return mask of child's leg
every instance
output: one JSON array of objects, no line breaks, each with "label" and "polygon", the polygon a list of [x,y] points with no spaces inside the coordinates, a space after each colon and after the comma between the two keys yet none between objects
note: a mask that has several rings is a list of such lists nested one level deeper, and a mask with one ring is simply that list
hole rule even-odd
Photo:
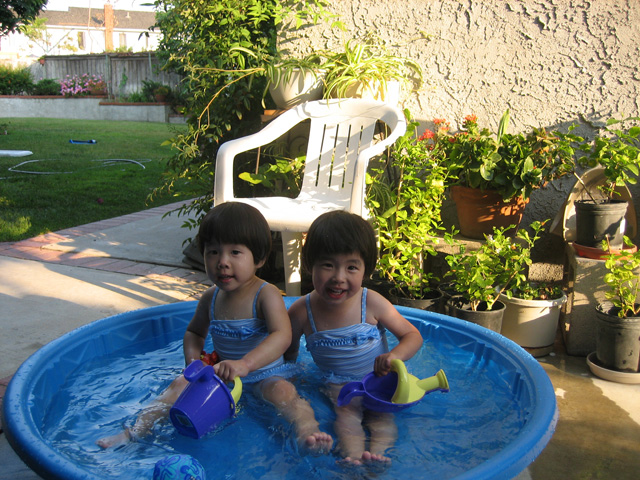
[{"label": "child's leg", "polygon": [[337,398],[342,385],[331,384],[328,389],[328,394],[334,404],[336,414],[336,418],[334,428],[338,437],[338,449],[346,462],[357,464],[361,464],[363,456],[365,452],[366,434],[362,425],[363,418],[362,414],[361,399],[357,398],[353,399],[349,404],[341,407],[337,407]]},{"label": "child's leg", "polygon": [[364,414],[364,426],[368,429],[370,436],[369,451],[371,456],[365,460],[377,462],[390,462],[389,458],[384,456],[385,451],[394,445],[397,439],[397,426],[393,414],[389,413],[383,413],[370,411],[366,410]]},{"label": "child's leg", "polygon": [[157,420],[168,415],[170,409],[189,382],[181,375],[172,382],[168,388],[164,391],[154,400],[152,404],[140,412],[133,427],[124,430],[118,434],[102,438],[96,441],[96,444],[102,448],[107,448],[125,443],[135,438],[139,438],[148,434]]},{"label": "child's leg", "polygon": [[299,396],[293,384],[281,377],[272,377],[262,381],[258,386],[260,392],[265,400],[272,404],[285,419],[295,427],[298,446],[314,453],[330,452],[333,442],[331,436],[321,431],[310,404]]}]

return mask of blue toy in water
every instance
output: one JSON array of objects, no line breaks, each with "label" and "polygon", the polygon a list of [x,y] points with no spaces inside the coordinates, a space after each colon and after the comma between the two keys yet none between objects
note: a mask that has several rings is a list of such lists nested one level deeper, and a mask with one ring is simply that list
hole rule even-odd
[{"label": "blue toy in water", "polygon": [[74,144],[96,144],[97,142],[97,141],[93,139],[89,140],[75,140],[71,139],[70,138],[69,143]]},{"label": "blue toy in water", "polygon": [[177,454],[164,457],[155,464],[153,475],[153,480],[206,480],[206,476],[205,471],[201,464],[194,458],[189,455],[181,455]]},{"label": "blue toy in water", "polygon": [[236,411],[236,405],[242,393],[242,383],[239,377],[235,377],[233,391],[229,390],[225,384],[214,372],[213,366],[204,364],[199,360],[194,360],[183,372],[184,377],[189,383],[183,391],[170,410],[170,419],[176,429],[182,434],[194,438],[200,438],[216,428],[222,421],[235,415]]}]

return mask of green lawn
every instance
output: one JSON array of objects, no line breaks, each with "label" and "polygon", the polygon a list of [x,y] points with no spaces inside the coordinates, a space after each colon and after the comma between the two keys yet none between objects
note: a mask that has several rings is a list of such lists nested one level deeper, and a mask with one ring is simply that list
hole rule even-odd
[{"label": "green lawn", "polygon": [[[0,150],[30,150],[34,155],[22,157],[0,157],[0,241],[13,241],[121,215],[181,200],[182,196],[166,196],[149,203],[147,197],[159,183],[167,158],[171,156],[171,147],[160,145],[186,127],[160,123],[71,120],[36,118],[0,118]],[[96,144],[71,144],[70,140],[96,140]]]}]

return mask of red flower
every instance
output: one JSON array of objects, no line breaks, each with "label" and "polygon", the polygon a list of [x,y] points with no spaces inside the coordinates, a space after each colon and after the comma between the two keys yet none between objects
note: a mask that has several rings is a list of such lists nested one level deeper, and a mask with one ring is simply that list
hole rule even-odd
[{"label": "red flower", "polygon": [[472,114],[473,115],[467,115],[464,119],[466,124],[467,123],[477,123],[477,116]]},{"label": "red flower", "polygon": [[419,137],[419,140],[422,141],[434,138],[435,137],[435,133],[432,131],[428,129],[426,129],[424,133]]}]

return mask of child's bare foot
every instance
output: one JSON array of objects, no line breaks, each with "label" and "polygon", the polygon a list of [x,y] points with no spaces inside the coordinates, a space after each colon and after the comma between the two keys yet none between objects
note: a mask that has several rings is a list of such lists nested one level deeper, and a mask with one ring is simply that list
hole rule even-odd
[{"label": "child's bare foot", "polygon": [[372,453],[368,451],[364,451],[360,458],[352,457],[346,457],[338,462],[345,465],[360,466],[364,465],[385,467],[390,465],[391,459],[382,455]]},{"label": "child's bare foot", "polygon": [[96,444],[103,449],[112,448],[110,447],[118,446],[130,442],[132,439],[131,433],[129,429],[124,429],[123,431],[115,435],[110,436],[101,438],[96,441]]},{"label": "child's bare foot", "polygon": [[336,462],[337,463],[346,466],[361,466],[362,464],[361,460],[357,458],[348,457],[344,457]]},{"label": "child's bare foot", "polygon": [[308,434],[298,435],[298,446],[305,451],[314,454],[330,453],[333,443],[333,439],[329,434],[319,431]]},{"label": "child's bare foot", "polygon": [[361,460],[364,464],[377,465],[383,466],[390,465],[391,459],[382,455],[372,453],[368,451],[364,451],[362,455]]}]

